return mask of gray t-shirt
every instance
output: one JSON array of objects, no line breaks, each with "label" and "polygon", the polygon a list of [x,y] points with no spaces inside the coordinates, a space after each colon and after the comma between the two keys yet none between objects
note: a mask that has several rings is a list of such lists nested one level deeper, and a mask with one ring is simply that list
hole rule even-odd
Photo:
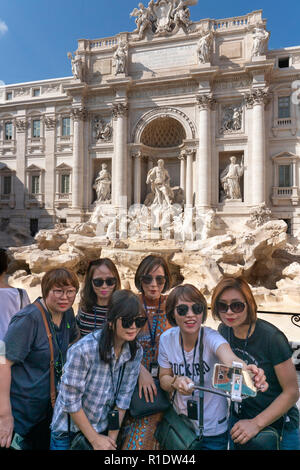
[{"label": "gray t-shirt", "polygon": [[[40,311],[34,304],[30,304],[15,315],[11,321],[4,339],[6,350],[6,358],[15,363],[12,367],[11,392],[10,394],[12,410],[15,423],[15,431],[24,436],[37,424],[47,417],[50,399],[50,375],[49,371],[50,357],[50,349],[45,327]],[[46,310],[48,322],[53,335],[54,363],[58,362],[61,355],[64,363],[66,359],[66,354],[69,344],[76,339],[78,332],[73,309],[69,309],[64,314],[59,328],[51,322],[50,315]]]}]

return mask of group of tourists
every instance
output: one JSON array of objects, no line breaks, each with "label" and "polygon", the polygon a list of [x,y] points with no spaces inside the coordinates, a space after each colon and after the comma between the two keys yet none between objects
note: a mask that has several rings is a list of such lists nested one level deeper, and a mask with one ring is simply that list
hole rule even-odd
[{"label": "group of tourists", "polygon": [[[135,273],[135,284],[138,294],[122,287],[117,267],[109,258],[100,258],[89,263],[81,291],[78,311],[75,317],[72,306],[79,291],[79,282],[76,274],[66,268],[52,269],[45,274],[41,283],[42,296],[31,303],[23,290],[21,305],[19,290],[8,286],[5,281],[8,264],[6,250],[0,250],[0,336],[5,347],[3,355],[0,359],[0,447],[4,449],[67,450],[71,449],[110,450],[158,450],[163,448],[157,433],[166,412],[154,406],[161,394],[169,397],[168,406],[179,416],[185,416],[185,420],[198,437],[196,450],[220,450],[244,448],[267,429],[271,429],[278,437],[279,449],[299,450],[299,412],[296,405],[299,395],[296,371],[292,361],[292,351],[286,337],[277,327],[257,317],[257,306],[249,284],[242,278],[223,277],[211,294],[211,310],[213,318],[220,321],[218,331],[204,325],[208,312],[207,300],[196,287],[190,284],[181,284],[173,288],[169,266],[163,257],[150,255],[143,258]],[[202,383],[205,388],[211,387],[214,366],[217,362],[231,367],[233,361],[241,363],[251,374],[258,394],[231,407],[223,396],[204,391],[201,409],[193,384]],[[145,410],[139,416],[131,412],[132,398],[135,394],[144,406]],[[190,417],[187,410],[191,402],[197,405],[196,416]],[[151,403],[155,410],[148,414],[146,410]]]}]

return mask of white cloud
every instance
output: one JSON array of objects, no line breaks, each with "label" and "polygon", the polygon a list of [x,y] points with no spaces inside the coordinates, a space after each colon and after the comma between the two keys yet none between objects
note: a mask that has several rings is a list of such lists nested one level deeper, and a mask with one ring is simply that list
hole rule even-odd
[{"label": "white cloud", "polygon": [[4,35],[8,30],[8,27],[4,21],[0,19],[0,35]]}]

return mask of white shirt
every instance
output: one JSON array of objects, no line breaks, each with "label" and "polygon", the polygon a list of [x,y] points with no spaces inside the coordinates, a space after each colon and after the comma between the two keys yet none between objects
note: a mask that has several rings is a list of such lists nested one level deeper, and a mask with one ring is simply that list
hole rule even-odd
[{"label": "white shirt", "polygon": [[[18,312],[21,308],[21,300],[19,292],[17,288],[8,287],[10,288],[0,288],[0,340],[3,340],[7,330],[8,326],[13,315]],[[30,304],[30,300],[28,296],[26,290],[22,289],[23,292],[22,307],[23,308],[29,304]]]},{"label": "white shirt", "polygon": [[[185,363],[180,342],[180,331],[179,327],[173,327],[162,334],[160,339],[158,361],[160,366],[164,368],[171,368],[174,375],[187,376],[192,379],[195,383],[199,383],[200,379],[199,362],[199,349],[200,333],[196,349],[193,368],[194,349],[189,352],[184,351],[188,371],[185,370]],[[228,408],[227,399],[205,391],[204,396],[204,436],[215,436],[226,432],[227,428],[227,414]],[[212,387],[213,370],[214,364],[219,362],[216,352],[220,345],[228,342],[217,332],[209,327],[201,327],[204,329],[203,340],[204,387]],[[194,397],[181,395],[176,391],[174,403],[174,407],[177,413],[187,415],[187,400],[194,399],[198,402],[197,392],[195,392]],[[198,420],[191,420],[197,430],[198,427]]]}]

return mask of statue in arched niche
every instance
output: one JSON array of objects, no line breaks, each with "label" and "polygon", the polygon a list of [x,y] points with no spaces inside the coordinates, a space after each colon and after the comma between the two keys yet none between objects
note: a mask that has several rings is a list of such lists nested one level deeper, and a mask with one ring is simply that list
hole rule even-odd
[{"label": "statue in arched niche", "polygon": [[150,169],[147,175],[146,184],[151,184],[151,189],[154,194],[154,199],[152,204],[157,206],[163,207],[164,205],[171,206],[173,195],[174,197],[173,191],[170,186],[170,177],[168,171],[164,167],[164,161],[161,159],[159,159],[156,167]]}]

